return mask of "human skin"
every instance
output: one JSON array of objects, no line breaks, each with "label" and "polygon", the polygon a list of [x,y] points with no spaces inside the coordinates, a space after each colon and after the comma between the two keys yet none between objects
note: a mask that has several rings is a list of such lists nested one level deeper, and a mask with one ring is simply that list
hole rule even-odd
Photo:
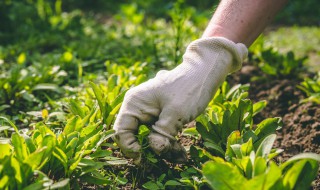
[{"label": "human skin", "polygon": [[202,37],[202,38],[209,37],[224,37],[236,43],[242,43],[249,47],[254,41],[262,32],[266,26],[270,23],[275,16],[282,8],[287,2],[287,0],[222,0],[218,6]]}]

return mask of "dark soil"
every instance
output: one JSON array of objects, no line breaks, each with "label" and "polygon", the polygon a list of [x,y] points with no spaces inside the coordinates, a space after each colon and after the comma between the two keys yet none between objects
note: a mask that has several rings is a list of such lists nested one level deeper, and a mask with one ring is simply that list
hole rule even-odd
[{"label": "dark soil", "polygon": [[[262,100],[267,100],[268,102],[267,107],[255,117],[255,123],[258,123],[264,119],[270,117],[282,117],[283,121],[283,125],[282,129],[278,131],[278,135],[275,147],[283,149],[285,151],[277,158],[279,162],[283,162],[293,156],[303,152],[307,152],[320,153],[320,106],[312,103],[301,104],[300,101],[306,97],[296,86],[303,80],[298,77],[284,78],[280,79],[276,77],[265,76],[257,67],[253,66],[245,65],[240,71],[229,78],[230,84],[236,84],[240,83],[243,84],[250,83],[249,98],[256,102]],[[319,174],[313,185],[313,189],[320,189],[320,176]]]}]

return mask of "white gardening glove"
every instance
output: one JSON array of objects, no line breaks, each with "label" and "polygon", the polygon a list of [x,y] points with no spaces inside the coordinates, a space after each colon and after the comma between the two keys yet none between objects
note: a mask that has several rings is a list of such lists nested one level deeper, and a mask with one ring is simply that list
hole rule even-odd
[{"label": "white gardening glove", "polygon": [[167,157],[173,161],[182,162],[187,160],[185,149],[177,142],[175,137],[183,125],[193,120],[204,111],[209,102],[218,88],[223,82],[228,73],[238,70],[247,55],[247,47],[243,44],[237,44],[227,39],[220,37],[211,37],[197,40],[193,42],[188,46],[183,58],[183,63],[170,71],[160,71],[154,78],[131,89],[127,92],[120,110],[114,125],[115,132],[114,139],[123,152],[126,156],[134,159],[139,164],[141,157],[141,148],[135,135],[137,134],[139,125],[144,124],[151,126],[152,130],[149,135],[149,144],[156,154]]}]

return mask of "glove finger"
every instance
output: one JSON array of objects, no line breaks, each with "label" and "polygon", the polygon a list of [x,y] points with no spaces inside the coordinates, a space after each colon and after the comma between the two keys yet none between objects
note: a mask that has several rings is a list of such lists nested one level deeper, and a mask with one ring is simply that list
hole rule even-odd
[{"label": "glove finger", "polygon": [[117,118],[114,125],[115,134],[113,137],[114,141],[116,142],[124,154],[126,156],[135,160],[139,161],[141,158],[141,147],[139,144],[135,135],[137,133],[138,127],[138,119],[129,114],[122,114],[120,113]]},{"label": "glove finger", "polygon": [[184,157],[184,148],[180,146],[175,137],[177,134],[179,129],[181,129],[183,125],[182,120],[183,119],[179,118],[177,113],[174,109],[166,108],[161,113],[159,117],[159,119],[152,127],[153,131],[149,136],[149,144],[156,154],[166,157],[166,156],[173,155],[173,154],[169,152],[175,152],[175,151],[183,157]]},{"label": "glove finger", "polygon": [[163,155],[168,161],[175,163],[186,163],[188,159],[187,157],[187,153],[184,147],[176,141],[172,143],[171,144],[171,149],[167,150],[169,151]]}]

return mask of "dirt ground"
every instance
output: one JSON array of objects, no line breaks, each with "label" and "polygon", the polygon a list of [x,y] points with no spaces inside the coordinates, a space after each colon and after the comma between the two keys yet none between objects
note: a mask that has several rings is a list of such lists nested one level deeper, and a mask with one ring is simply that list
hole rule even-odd
[{"label": "dirt ground", "polygon": [[[293,77],[290,79],[284,79],[270,78],[261,77],[262,80],[249,81],[255,77],[264,75],[255,66],[244,65],[240,72],[234,74],[230,79],[230,83],[250,83],[249,97],[255,102],[262,100],[267,100],[268,102],[267,107],[255,117],[255,123],[257,123],[268,117],[282,117],[283,121],[283,125],[282,129],[278,131],[278,136],[275,145],[278,148],[284,149],[284,152],[276,159],[280,162],[283,162],[293,156],[303,152],[307,152],[320,153],[320,106],[312,103],[299,104],[301,99],[305,98],[303,92],[296,87],[301,81],[297,78]],[[313,189],[320,189],[320,174],[319,174],[313,185]]]}]

